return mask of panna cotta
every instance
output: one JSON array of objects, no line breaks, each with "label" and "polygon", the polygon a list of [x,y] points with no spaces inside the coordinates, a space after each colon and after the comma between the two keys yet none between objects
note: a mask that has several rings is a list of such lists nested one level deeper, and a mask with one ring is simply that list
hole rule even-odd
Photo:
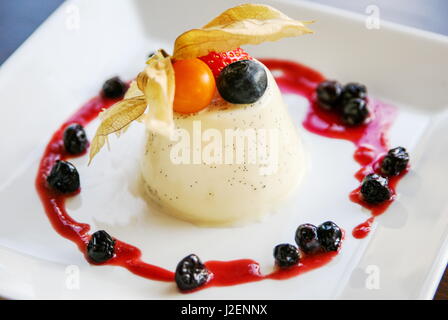
[{"label": "panna cotta", "polygon": [[[174,139],[148,130],[146,145],[141,164],[141,169],[148,197],[160,204],[164,211],[181,219],[201,225],[226,225],[241,224],[259,220],[280,203],[294,190],[306,168],[306,164],[303,147],[284,103],[278,87],[270,72],[264,67],[268,76],[268,84],[264,94],[256,103],[242,105],[229,103],[217,95],[207,108],[195,114],[185,115],[174,113],[174,121],[177,133]],[[129,94],[136,95],[135,91],[135,85],[130,88]]]}]

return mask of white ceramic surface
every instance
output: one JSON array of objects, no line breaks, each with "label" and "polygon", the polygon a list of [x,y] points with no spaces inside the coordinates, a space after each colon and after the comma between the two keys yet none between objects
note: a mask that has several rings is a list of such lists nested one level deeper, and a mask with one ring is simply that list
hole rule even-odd
[{"label": "white ceramic surface", "polygon": [[[129,79],[140,70],[149,51],[162,47],[171,50],[174,38],[184,30],[202,25],[223,10],[242,1],[154,0],[148,1],[76,0],[64,3],[0,69],[1,124],[0,129],[0,201],[2,212],[0,227],[0,296],[15,298],[136,298],[177,299],[250,298],[281,299],[340,298],[344,299],[431,298],[448,260],[448,201],[446,194],[448,147],[448,79],[448,41],[446,37],[382,22],[381,30],[367,30],[363,16],[298,1],[264,2],[273,5],[294,18],[319,21],[314,26],[315,35],[245,48],[254,56],[292,59],[310,65],[328,76],[345,82],[355,80],[366,84],[373,96],[399,106],[399,116],[390,133],[391,146],[402,145],[409,149],[412,159],[412,170],[398,186],[399,198],[377,222],[374,231],[365,240],[357,240],[350,236],[351,228],[368,218],[368,213],[348,200],[348,193],[358,185],[352,174],[359,168],[352,158],[354,147],[348,142],[328,139],[308,133],[299,125],[312,165],[299,191],[291,201],[265,222],[239,228],[201,228],[161,215],[154,209],[148,209],[137,193],[133,179],[143,130],[138,124],[118,140],[112,139],[112,153],[101,152],[91,167],[86,166],[86,157],[74,161],[81,173],[83,192],[67,204],[74,218],[91,223],[93,229],[104,228],[117,237],[140,247],[146,260],[173,270],[180,258],[193,251],[204,260],[250,258],[260,261],[264,272],[272,268],[271,249],[276,243],[293,240],[293,233],[298,224],[306,222],[319,223],[330,218],[349,231],[341,254],[327,266],[287,281],[267,281],[231,287],[209,289],[190,295],[180,295],[173,284],[149,281],[135,276],[120,267],[90,267],[72,243],[60,237],[52,228],[42,208],[34,188],[34,180],[40,155],[52,132],[85,101],[97,93],[104,79],[116,74]],[[305,100],[294,96],[285,96],[290,111],[298,125],[307,110]],[[372,286],[371,271],[379,274],[379,286]],[[88,127],[88,135],[92,137],[97,121]],[[77,273],[80,282],[72,282]]]}]

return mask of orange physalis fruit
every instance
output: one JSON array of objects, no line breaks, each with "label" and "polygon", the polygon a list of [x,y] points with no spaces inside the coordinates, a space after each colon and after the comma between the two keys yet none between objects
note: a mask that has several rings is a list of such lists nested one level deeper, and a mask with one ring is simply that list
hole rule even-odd
[{"label": "orange physalis fruit", "polygon": [[173,106],[173,110],[179,113],[188,114],[197,112],[208,106],[212,100],[216,89],[215,80],[212,72],[206,63],[196,58],[192,59],[179,60],[174,62],[173,66],[175,77],[175,93]]}]

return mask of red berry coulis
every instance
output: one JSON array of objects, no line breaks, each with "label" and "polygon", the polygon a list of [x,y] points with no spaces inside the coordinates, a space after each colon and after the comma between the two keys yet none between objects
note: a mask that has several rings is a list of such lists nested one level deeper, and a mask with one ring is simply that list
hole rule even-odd
[{"label": "red berry coulis", "polygon": [[[370,101],[374,116],[368,124],[355,128],[346,128],[336,117],[321,110],[317,106],[314,92],[316,87],[324,78],[321,74],[305,66],[293,62],[278,60],[261,60],[271,70],[280,71],[281,75],[276,76],[277,83],[283,92],[299,94],[307,98],[310,102],[311,107],[303,124],[306,129],[312,132],[326,137],[350,140],[356,145],[355,159],[363,166],[356,176],[360,179],[373,170],[376,162],[388,149],[385,135],[395,116],[395,109],[390,106],[376,102]],[[99,95],[86,103],[55,132],[49,142],[41,159],[35,183],[39,195],[47,215],[52,225],[59,234],[76,244],[81,252],[86,256],[86,248],[90,238],[90,225],[76,221],[70,216],[65,207],[65,200],[77,194],[63,195],[52,190],[47,186],[46,178],[56,160],[65,160],[75,157],[64,150],[63,141],[63,133],[65,128],[72,123],[78,123],[84,126],[97,117],[100,112],[114,104],[119,99],[109,99]],[[209,261],[204,263],[211,273],[208,283],[198,289],[214,286],[227,286],[269,279],[281,280],[290,278],[320,267],[328,263],[336,256],[337,252],[303,256],[298,265],[285,269],[277,268],[269,274],[261,275],[259,263],[253,260],[245,259],[230,261]],[[174,272],[145,262],[141,260],[141,251],[136,247],[115,238],[115,256],[103,264],[123,267],[135,274],[145,278],[153,280],[174,282]],[[390,203],[373,208],[368,207],[375,216],[385,211]],[[353,233],[355,237],[361,238],[368,233],[369,226],[365,226]],[[358,202],[367,208],[355,189],[351,196],[352,201]],[[393,190],[404,173],[391,179],[390,186]]]},{"label": "red berry coulis", "polygon": [[[370,119],[363,125],[352,127],[344,125],[337,114],[323,109],[318,105],[315,90],[319,83],[326,80],[320,73],[308,67],[294,62],[274,59],[264,59],[260,60],[274,73],[275,78],[282,92],[301,95],[308,99],[310,107],[303,123],[304,128],[313,133],[326,137],[351,141],[356,147],[354,158],[362,167],[354,176],[361,182],[369,173],[379,173],[381,161],[389,149],[387,135],[388,131],[396,117],[396,108],[392,106],[373,99],[369,99]],[[350,200],[370,210],[372,217],[355,228],[352,233],[354,237],[359,239],[366,237],[369,232],[375,216],[383,214],[396,197],[396,187],[401,178],[407,173],[408,168],[397,176],[389,177],[389,186],[393,195],[389,201],[376,205],[369,204],[362,199],[359,187],[352,191],[349,196]]]}]

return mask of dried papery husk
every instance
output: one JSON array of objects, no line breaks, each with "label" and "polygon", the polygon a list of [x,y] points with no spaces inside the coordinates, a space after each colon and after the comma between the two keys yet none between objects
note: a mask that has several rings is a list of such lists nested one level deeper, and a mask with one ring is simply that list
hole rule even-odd
[{"label": "dried papery husk", "polygon": [[[144,120],[148,128],[153,131],[169,136],[171,135],[174,128],[173,112],[174,88],[174,71],[171,62],[171,57],[166,55],[166,53],[160,50],[147,61],[147,66],[144,71],[139,74],[136,82],[132,83],[130,89],[132,90],[123,100],[118,102],[100,114],[101,122],[91,143],[90,152],[90,163],[94,157],[106,144],[108,135],[115,133],[119,135],[125,131],[132,122],[136,120],[140,121]],[[150,106],[148,114],[144,114],[148,106]]]},{"label": "dried papery husk", "polygon": [[[138,88],[137,81],[135,80],[131,82],[129,87],[124,97],[124,99],[128,99],[136,97],[143,96],[143,95],[142,91]],[[120,130],[115,132],[116,136],[118,137],[125,133],[132,123],[132,122],[130,123]],[[133,121],[143,122],[145,122],[144,121],[146,117],[146,113],[144,113],[136,119]],[[100,119],[102,119],[101,115],[100,114]]]},{"label": "dried papery husk", "polygon": [[143,72],[138,75],[137,84],[139,88],[144,94],[149,105],[149,111],[145,120],[148,129],[156,133],[171,137],[174,131],[173,108],[175,89],[175,82],[174,71],[171,60],[171,56],[167,55],[161,49],[158,54],[147,62],[147,66]]},{"label": "dried papery husk", "polygon": [[145,96],[141,96],[123,100],[115,104],[110,108],[102,113],[100,116],[102,120],[91,143],[89,158],[90,156],[89,164],[95,156],[106,143],[109,134],[118,132],[123,129],[133,121],[140,117],[145,111],[147,107]]},{"label": "dried papery husk", "polygon": [[[112,133],[119,135],[125,131],[133,121],[145,122],[147,129],[170,138],[174,132],[173,107],[175,88],[175,78],[172,59],[185,59],[194,58],[206,55],[211,51],[222,52],[235,49],[245,44],[257,44],[268,41],[275,41],[282,38],[312,33],[305,25],[311,23],[294,20],[277,10],[267,5],[255,4],[244,4],[225,11],[200,29],[195,29],[185,32],[176,39],[173,58],[162,49],[159,50],[146,61],[147,65],[143,71],[139,73],[135,82],[131,83],[130,89],[123,100],[117,103],[107,110],[101,113],[102,121],[91,143],[90,156],[90,162],[106,143],[108,135]],[[149,107],[149,111],[145,112]]]},{"label": "dried papery husk", "polygon": [[258,44],[263,42],[280,40],[281,38],[298,36],[313,32],[304,25],[312,22],[303,22],[291,19],[281,12],[267,5],[255,4],[244,4],[227,10],[200,29],[193,29],[182,34],[176,40],[173,55],[174,59],[188,59],[207,55],[210,51],[222,52],[235,49],[245,44]]}]

